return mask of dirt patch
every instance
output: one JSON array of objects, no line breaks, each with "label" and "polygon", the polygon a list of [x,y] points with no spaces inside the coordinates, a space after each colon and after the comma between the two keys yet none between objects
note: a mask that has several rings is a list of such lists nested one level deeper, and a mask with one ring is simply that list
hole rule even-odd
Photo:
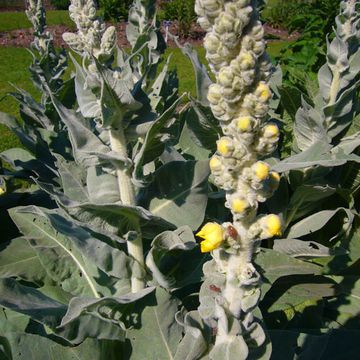
[{"label": "dirt patch", "polygon": [[[33,39],[33,33],[32,29],[21,29],[5,32],[0,32],[0,46],[17,47],[29,47]],[[195,46],[202,44],[205,33],[195,22],[191,27],[188,37],[180,37],[179,40],[181,44],[188,42]],[[48,31],[53,35],[55,46],[59,47],[66,46],[62,38],[62,34],[65,32],[70,32],[74,30],[62,25],[56,25],[54,26],[48,26]],[[279,29],[275,29],[268,25],[264,26],[266,34],[267,34],[282,40],[295,40],[299,35],[299,33],[294,33],[290,34],[286,31]],[[126,23],[124,22],[116,24],[118,44],[121,47],[125,47],[129,46],[126,37]],[[169,32],[174,35],[178,35],[178,26],[174,21],[169,28]],[[176,45],[169,39],[168,45],[172,47]],[[164,37],[165,35],[165,29],[162,30]]]}]

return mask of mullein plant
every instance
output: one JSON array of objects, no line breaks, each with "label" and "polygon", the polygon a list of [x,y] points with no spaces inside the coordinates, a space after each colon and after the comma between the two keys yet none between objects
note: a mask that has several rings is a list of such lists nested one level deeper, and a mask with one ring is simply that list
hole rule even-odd
[{"label": "mullein plant", "polygon": [[[26,14],[33,26],[34,32],[34,40],[31,45],[33,58],[33,63],[30,69],[34,84],[42,93],[42,103],[45,107],[50,102],[49,91],[55,94],[59,94],[64,87],[63,75],[67,67],[67,56],[64,49],[56,50],[53,41],[53,37],[46,29],[46,15],[43,0],[28,0]],[[42,79],[46,80],[49,87],[48,89],[42,85]]]},{"label": "mullein plant", "polygon": [[[186,351],[177,355],[183,328],[174,317],[193,285],[200,283],[203,258],[198,249],[193,233],[202,223],[206,212],[209,169],[207,161],[188,160],[175,150],[179,129],[177,110],[182,100],[178,95],[176,74],[169,70],[169,60],[157,70],[165,45],[154,17],[155,0],[136,0],[130,12],[127,34],[132,49],[126,50],[117,48],[114,27],[105,28],[103,21],[97,18],[93,0],[72,0],[69,13],[77,26],[77,33],[63,34],[71,49],[81,57],[80,63],[70,55],[76,71],[58,92],[51,85],[51,77],[39,76],[46,99],[41,105],[28,96],[21,104],[24,115],[24,125],[4,113],[0,117],[19,137],[26,149],[10,149],[0,154],[13,168],[12,177],[26,174],[33,185],[28,193],[40,192],[47,201],[40,203],[31,198],[9,207],[11,221],[6,226],[17,226],[16,238],[4,239],[4,248],[0,253],[0,303],[5,307],[0,314],[0,357],[11,358],[14,353],[21,353],[28,358],[71,358],[76,354],[81,354],[80,358],[118,358],[120,353],[133,358],[186,358]],[[44,10],[34,12],[40,22]],[[0,198],[6,202],[13,194],[9,193]],[[45,346],[32,347],[33,339]],[[75,90],[64,98],[63,91]]]},{"label": "mullein plant", "polygon": [[204,42],[207,61],[217,81],[209,87],[207,98],[214,116],[219,120],[223,134],[217,142],[217,153],[210,159],[211,181],[226,192],[225,206],[232,212],[233,221],[220,224],[214,222],[206,224],[197,234],[203,240],[200,245],[202,252],[211,252],[213,259],[204,265],[204,282],[201,288],[199,313],[205,323],[213,329],[215,340],[209,355],[211,359],[237,358],[247,359],[252,347],[259,347],[264,344],[266,337],[261,325],[254,313],[260,298],[260,276],[253,264],[254,251],[261,240],[281,235],[282,225],[280,217],[274,214],[266,215],[258,214],[259,203],[265,202],[279,188],[280,174],[270,170],[270,165],[264,160],[276,150],[279,137],[279,129],[276,123],[267,120],[269,102],[272,97],[269,82],[272,71],[272,66],[265,51],[264,30],[258,18],[255,1],[245,0],[224,1],[216,0],[197,0],[195,8],[199,17],[198,22],[207,33]]}]

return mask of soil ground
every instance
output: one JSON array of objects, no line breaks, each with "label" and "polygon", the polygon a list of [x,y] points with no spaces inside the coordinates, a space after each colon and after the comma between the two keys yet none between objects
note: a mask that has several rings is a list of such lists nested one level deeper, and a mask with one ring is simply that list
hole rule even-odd
[{"label": "soil ground", "polygon": [[[32,29],[19,29],[17,30],[0,32],[0,46],[15,47],[29,47],[33,39]],[[272,37],[278,38],[278,40],[284,40],[289,41],[294,40],[300,35],[297,33],[290,34],[286,31],[281,29],[276,29],[265,23],[265,32]],[[185,38],[180,38],[180,43],[189,42],[194,45],[199,45],[202,43],[205,33],[197,24],[193,24],[190,32],[190,36]],[[62,25],[54,25],[52,26],[48,26],[48,30],[54,37],[55,46],[66,46],[61,36],[65,32],[72,31],[74,30]],[[116,24],[118,44],[121,47],[129,45],[127,41],[125,32],[126,24],[124,21]],[[175,21],[169,28],[170,33],[177,36],[177,25]],[[174,45],[170,40],[170,46]]]}]

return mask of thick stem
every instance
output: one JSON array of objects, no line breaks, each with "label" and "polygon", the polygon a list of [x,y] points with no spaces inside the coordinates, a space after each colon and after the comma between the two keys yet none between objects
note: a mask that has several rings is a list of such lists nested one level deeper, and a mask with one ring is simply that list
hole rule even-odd
[{"label": "thick stem", "polygon": [[[124,167],[116,169],[121,200],[124,205],[129,205],[136,206],[134,187],[131,180],[131,176],[126,168]],[[128,253],[144,268],[144,259],[143,248],[140,225],[138,219],[133,222],[133,230],[137,232],[138,236],[135,240],[127,242]],[[118,153],[125,158],[127,158],[127,149],[125,137],[122,129],[118,130],[110,130],[110,142],[112,150]],[[144,280],[133,275],[131,281],[132,292],[134,293],[144,288],[145,284]]]}]

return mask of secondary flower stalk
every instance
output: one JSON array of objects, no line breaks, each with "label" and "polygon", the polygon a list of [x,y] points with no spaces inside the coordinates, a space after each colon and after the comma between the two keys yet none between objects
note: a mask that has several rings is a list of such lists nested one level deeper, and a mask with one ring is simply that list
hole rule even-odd
[{"label": "secondary flower stalk", "polygon": [[[77,26],[77,33],[64,33],[63,37],[72,50],[85,57],[90,61],[88,65],[84,60],[83,63],[87,77],[84,87],[91,87],[91,83],[95,88],[101,88],[102,84],[100,73],[96,65],[94,59],[104,67],[113,56],[116,45],[116,30],[114,26],[106,28],[104,22],[97,17],[95,4],[93,0],[72,0],[69,8],[70,16]],[[117,162],[116,167],[116,172],[119,188],[120,200],[123,205],[136,206],[135,189],[131,179],[131,173],[124,163]],[[111,149],[122,158],[127,159],[128,155],[127,147],[128,143],[124,133],[121,115],[115,112],[115,119],[116,126],[111,125],[103,131],[108,131],[108,135]],[[129,255],[135,259],[142,269],[144,268],[144,259],[142,239],[140,225],[138,219],[134,219],[130,225],[132,233],[137,235],[128,240],[127,245]],[[132,292],[136,293],[145,287],[142,271],[140,270],[132,273],[131,284]],[[118,70],[113,70],[109,68],[106,74],[112,82],[116,82],[118,74]]]},{"label": "secondary flower stalk", "polygon": [[[225,206],[229,208],[233,216],[233,223],[217,224],[211,223],[204,226],[197,235],[205,239],[201,244],[201,252],[212,252],[213,260],[204,267],[205,281],[200,292],[200,315],[217,333],[215,344],[210,354],[210,359],[219,359],[227,346],[236,344],[242,348],[241,359],[246,359],[250,350],[250,342],[260,346],[265,342],[265,335],[261,327],[252,314],[260,297],[259,281],[260,277],[252,263],[255,245],[260,240],[281,235],[281,219],[276,215],[258,215],[258,205],[273,195],[279,185],[280,177],[278,173],[272,171],[264,159],[276,150],[279,137],[279,130],[276,124],[266,120],[272,95],[269,84],[272,67],[265,49],[264,32],[256,10],[256,1],[246,0],[196,0],[195,9],[199,17],[198,23],[207,31],[204,43],[207,59],[217,81],[209,87],[208,98],[213,114],[219,121],[224,135],[217,142],[217,151],[210,161],[213,183],[227,192]],[[209,293],[208,289],[214,278],[213,269],[224,277],[224,281],[217,292]],[[209,302],[214,308],[209,312]]]}]

